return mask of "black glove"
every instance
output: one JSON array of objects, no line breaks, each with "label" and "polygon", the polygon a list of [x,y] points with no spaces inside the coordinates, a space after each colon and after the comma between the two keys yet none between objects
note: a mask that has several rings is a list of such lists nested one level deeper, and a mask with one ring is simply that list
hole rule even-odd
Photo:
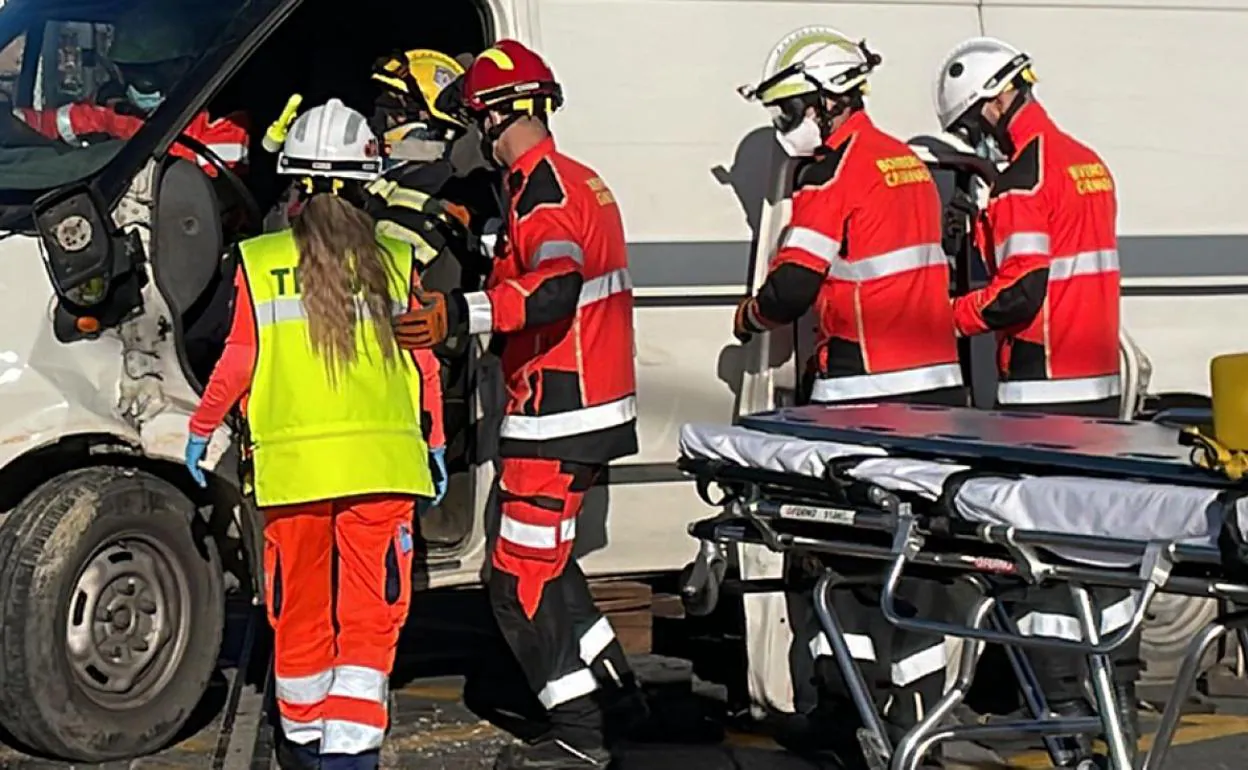
[{"label": "black glove", "polygon": [[944,211],[942,226],[942,248],[946,254],[952,257],[962,253],[966,246],[971,233],[971,224],[979,214],[978,205],[968,193],[960,189],[955,191],[949,204]]}]

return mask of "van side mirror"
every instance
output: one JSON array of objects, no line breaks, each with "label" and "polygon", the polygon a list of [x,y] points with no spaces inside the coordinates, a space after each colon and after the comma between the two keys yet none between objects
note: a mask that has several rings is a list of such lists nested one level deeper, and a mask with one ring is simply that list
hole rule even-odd
[{"label": "van side mirror", "polygon": [[63,311],[74,319],[77,330],[87,337],[120,323],[143,305],[141,291],[146,282],[146,274],[137,269],[145,260],[142,243],[135,234],[125,235],[114,225],[98,192],[88,185],[75,185],[49,193],[34,203],[35,226],[43,241],[45,266]]}]

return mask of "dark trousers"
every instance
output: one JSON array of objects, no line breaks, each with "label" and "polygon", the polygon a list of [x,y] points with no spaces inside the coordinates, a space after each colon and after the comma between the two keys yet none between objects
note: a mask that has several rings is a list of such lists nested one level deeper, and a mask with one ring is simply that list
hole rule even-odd
[{"label": "dark trousers", "polygon": [[[1076,653],[1033,649],[1027,652],[1042,689],[1052,705],[1084,698],[1083,683],[1087,676],[1086,658]],[[1032,613],[1050,628],[1078,628],[1070,592],[1064,585],[1032,587],[1023,600],[1015,604],[1013,615],[1017,621]],[[1119,416],[1121,401],[1119,396],[1095,401],[1046,404],[998,405],[1003,410],[1114,419]],[[1115,678],[1120,685],[1131,686],[1137,680],[1141,669],[1139,634],[1111,654],[1115,667]],[[1106,624],[1113,625],[1125,604],[1120,604],[1130,596],[1126,590],[1103,587],[1092,590],[1095,607],[1101,613],[1110,612],[1110,617],[1102,619],[1102,634],[1106,634]]]},{"label": "dark trousers", "polygon": [[575,524],[584,496],[602,469],[554,460],[504,458],[499,481],[499,498],[503,524],[494,545],[491,569],[486,585],[493,614],[501,632],[533,692],[547,713],[550,736],[583,749],[599,748],[605,743],[601,689],[631,688],[635,684],[624,653],[608,620],[596,607],[586,578],[573,557]]}]

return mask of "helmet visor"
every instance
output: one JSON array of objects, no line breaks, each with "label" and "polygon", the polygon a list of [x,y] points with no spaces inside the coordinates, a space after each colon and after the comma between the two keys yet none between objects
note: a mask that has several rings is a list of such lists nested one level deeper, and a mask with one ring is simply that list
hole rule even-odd
[{"label": "helmet visor", "polygon": [[773,127],[781,133],[788,133],[796,129],[806,117],[808,108],[813,105],[816,95],[810,94],[804,94],[783,99],[767,105]]}]

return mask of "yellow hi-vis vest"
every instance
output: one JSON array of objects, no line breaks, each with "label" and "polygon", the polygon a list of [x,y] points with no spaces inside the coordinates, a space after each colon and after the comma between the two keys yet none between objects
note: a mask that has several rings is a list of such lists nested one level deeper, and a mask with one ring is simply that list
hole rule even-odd
[{"label": "yellow hi-vis vest", "polygon": [[[360,303],[356,327],[356,361],[338,370],[336,382],[331,382],[326,364],[312,349],[298,281],[298,250],[290,229],[254,238],[240,244],[242,262],[254,307],[258,352],[246,411],[253,448],[256,503],[261,507],[294,504],[361,495],[384,493],[433,496],[434,490],[421,420],[421,376],[411,355],[399,350],[391,362],[386,362],[372,322]],[[396,268],[390,279],[390,295],[396,313],[407,309],[413,265],[411,248],[386,238],[382,240]]]}]

